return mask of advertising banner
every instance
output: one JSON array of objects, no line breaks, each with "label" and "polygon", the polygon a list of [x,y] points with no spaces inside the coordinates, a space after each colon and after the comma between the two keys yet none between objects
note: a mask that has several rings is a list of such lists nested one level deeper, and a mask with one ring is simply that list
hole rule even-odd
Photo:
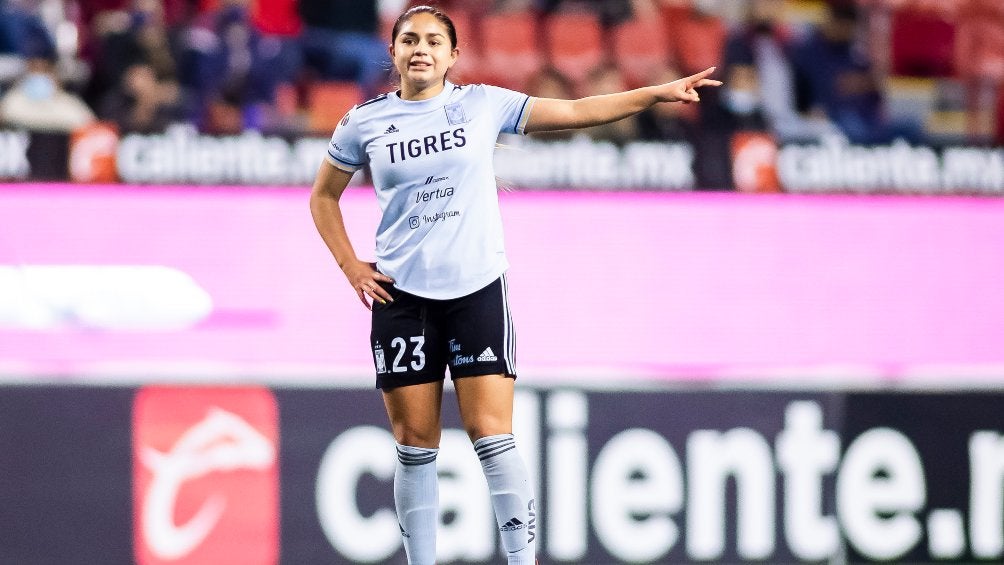
[{"label": "advertising banner", "polygon": [[[517,365],[524,374],[547,382],[629,376],[635,379],[810,379],[837,376],[875,380],[906,378],[981,378],[998,374],[1004,363],[1004,295],[997,288],[1004,277],[1004,199],[923,199],[682,194],[516,192],[500,194],[511,268],[507,276],[517,338]],[[370,385],[374,368],[368,337],[370,319],[317,233],[308,211],[308,190],[38,185],[0,185],[0,375],[148,379],[166,376],[334,380]],[[371,260],[379,211],[371,189],[349,189],[341,202],[349,233],[360,258]]]},{"label": "advertising banner", "polygon": [[[537,491],[538,554],[542,562],[592,565],[624,563],[992,563],[1004,556],[1004,394],[987,392],[711,391],[544,389],[519,388],[516,400],[515,435]],[[395,564],[405,562],[391,493],[396,454],[378,393],[373,390],[196,386],[140,387],[0,387],[0,464],[1,563],[28,565],[77,562],[218,564],[222,562],[265,563]],[[444,432],[437,464],[440,480],[438,562],[464,564],[505,561],[480,465],[458,418],[452,393],[445,397]]]},{"label": "advertising banner", "polygon": [[[137,393],[133,410],[133,519],[136,562],[141,565],[190,565],[231,562],[249,565],[275,565],[278,561],[279,522],[278,421],[275,401],[268,389],[178,388],[148,387]],[[233,543],[234,538],[243,540],[238,546]]]},{"label": "advertising banner", "polygon": [[[1004,196],[1004,148],[960,144],[941,146],[915,145],[900,139],[884,145],[855,145],[839,134],[813,142],[780,144],[765,131],[738,131],[731,138],[729,153],[709,165],[726,171],[720,178],[733,178],[732,186],[705,186],[698,173],[701,158],[693,143],[673,141],[633,141],[620,145],[579,134],[568,140],[544,140],[504,134],[495,155],[496,174],[509,186],[545,190],[651,191],[725,190],[825,194],[977,195]],[[329,140],[326,135],[302,137],[268,135],[251,129],[237,135],[219,136],[200,133],[192,124],[173,124],[161,133],[120,135],[115,124],[99,123],[69,134],[0,130],[0,181],[70,181],[78,183],[120,182],[127,185],[190,185],[299,186],[311,183]],[[365,182],[365,174],[358,174],[354,181]]]}]

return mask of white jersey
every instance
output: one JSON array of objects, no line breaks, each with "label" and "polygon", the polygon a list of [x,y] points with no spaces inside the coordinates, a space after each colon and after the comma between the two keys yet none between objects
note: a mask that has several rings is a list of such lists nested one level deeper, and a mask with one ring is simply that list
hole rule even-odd
[{"label": "white jersey", "polygon": [[457,86],[447,81],[442,92],[429,100],[405,101],[395,93],[383,94],[350,110],[335,130],[328,147],[327,159],[333,166],[350,173],[369,163],[382,217],[376,236],[377,269],[395,279],[395,286],[411,294],[434,299],[447,299],[468,295],[490,284],[508,268],[504,247],[502,227],[493,162],[494,149],[500,131],[522,134],[534,99],[522,93],[488,85]]}]

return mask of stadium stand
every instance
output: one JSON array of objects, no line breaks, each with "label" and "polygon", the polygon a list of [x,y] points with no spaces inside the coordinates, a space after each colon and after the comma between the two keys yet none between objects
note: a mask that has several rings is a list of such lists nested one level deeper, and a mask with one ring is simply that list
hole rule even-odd
[{"label": "stadium stand", "polygon": [[612,51],[614,62],[620,68],[629,84],[633,86],[641,86],[649,83],[659,71],[669,66],[671,61],[667,32],[661,21],[656,19],[636,17],[616,26],[612,31]]},{"label": "stadium stand", "polygon": [[[823,25],[828,6],[857,7],[854,55],[868,58],[860,67],[871,73],[882,108],[878,115],[915,123],[931,143],[985,143],[1004,140],[1004,2],[997,0],[750,0],[744,3],[683,0],[642,0],[599,4],[582,0],[540,2],[527,0],[443,0],[436,2],[452,15],[459,33],[461,57],[452,77],[459,83],[485,82],[525,91],[541,71],[560,74],[574,86],[573,95],[589,91],[582,86],[591,74],[612,64],[630,87],[642,85],[672,69],[682,75],[719,65],[719,77],[728,76],[726,47],[738,29],[756,29],[758,10],[770,5],[781,14],[780,46],[798,45]],[[8,0],[0,4],[0,94],[12,89],[24,74],[24,61],[40,34],[26,34],[25,21],[56,47],[60,78],[66,90],[79,96],[104,120],[120,121],[126,112],[107,112],[116,96],[129,98],[125,70],[143,63],[154,69],[157,95],[167,101],[159,119],[138,126],[120,122],[122,131],[150,131],[176,117],[209,134],[251,129],[287,135],[321,134],[336,123],[348,106],[373,93],[372,77],[387,72],[385,60],[368,69],[349,69],[345,76],[317,65],[302,45],[310,26],[304,11],[309,4],[314,20],[324,7],[312,0]],[[394,15],[421,0],[363,0],[338,3],[342,11],[358,5],[361,19],[380,14],[366,45],[387,43]],[[813,111],[805,90],[806,80],[795,67],[793,104],[807,117]],[[715,124],[700,122],[714,111],[695,115],[694,132]],[[724,95],[712,105],[736,100]],[[351,77],[355,74],[371,83],[363,85]],[[376,90],[393,88],[381,81]],[[790,50],[779,55],[794,59]]]},{"label": "stadium stand", "polygon": [[551,65],[577,83],[584,81],[589,73],[604,61],[603,38],[603,30],[597,15],[589,12],[557,12],[545,17],[544,24],[545,49]]},{"label": "stadium stand", "polygon": [[[484,50],[481,57],[483,80],[508,88],[520,89],[524,84],[524,77],[528,77],[535,73],[544,62],[538,43],[538,25],[534,14],[528,11],[489,14],[482,18],[480,28]],[[511,69],[521,69],[517,74]]]}]

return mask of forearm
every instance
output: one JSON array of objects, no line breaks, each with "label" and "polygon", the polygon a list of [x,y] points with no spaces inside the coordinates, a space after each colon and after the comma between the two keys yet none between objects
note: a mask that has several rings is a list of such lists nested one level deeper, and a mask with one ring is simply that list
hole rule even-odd
[{"label": "forearm", "polygon": [[611,94],[591,96],[571,101],[574,127],[579,128],[600,125],[620,120],[632,116],[649,108],[659,101],[650,87],[644,87],[633,90]]},{"label": "forearm", "polygon": [[591,96],[575,100],[567,100],[544,98],[538,98],[531,109],[529,121],[525,129],[527,133],[568,129],[584,128],[608,123],[623,119],[643,111],[659,101],[653,86],[617,93]]},{"label": "forearm", "polygon": [[700,73],[659,85],[648,86],[620,93],[592,96],[576,100],[567,100],[547,98],[537,98],[532,106],[524,131],[528,133],[590,127],[623,119],[643,111],[657,103],[678,102],[690,103],[700,101],[696,88],[707,86],[720,86],[722,82],[706,78],[716,69],[712,67]]},{"label": "forearm", "polygon": [[344,269],[347,263],[358,260],[356,254],[349,239],[338,199],[332,195],[321,192],[315,191],[310,196],[310,210],[316,227],[323,240],[335,259],[340,268]]}]

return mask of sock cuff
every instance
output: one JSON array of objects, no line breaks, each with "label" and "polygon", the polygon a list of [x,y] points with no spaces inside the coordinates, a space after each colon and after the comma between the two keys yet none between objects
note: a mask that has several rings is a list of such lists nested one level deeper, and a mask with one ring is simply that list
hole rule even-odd
[{"label": "sock cuff", "polygon": [[513,434],[497,434],[499,435],[488,436],[480,438],[474,442],[474,448],[479,460],[483,461],[486,459],[493,457],[510,450],[515,449],[515,440]]},{"label": "sock cuff", "polygon": [[402,464],[408,466],[413,466],[422,465],[434,462],[437,457],[439,448],[428,448],[409,446],[396,444],[398,460]]}]

